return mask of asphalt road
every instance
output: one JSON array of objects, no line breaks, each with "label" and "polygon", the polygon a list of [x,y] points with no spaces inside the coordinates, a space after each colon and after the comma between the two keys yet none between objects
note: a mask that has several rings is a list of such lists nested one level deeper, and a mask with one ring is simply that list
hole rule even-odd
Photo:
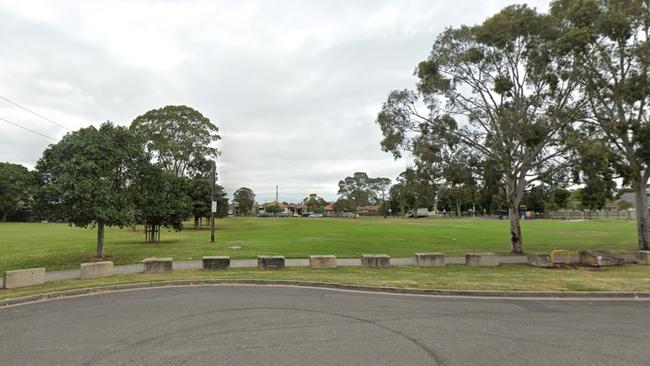
[{"label": "asphalt road", "polygon": [[650,301],[580,301],[465,299],[361,293],[305,288],[246,286],[205,286],[149,289],[77,297],[0,309],[0,365],[361,365],[650,365]]}]

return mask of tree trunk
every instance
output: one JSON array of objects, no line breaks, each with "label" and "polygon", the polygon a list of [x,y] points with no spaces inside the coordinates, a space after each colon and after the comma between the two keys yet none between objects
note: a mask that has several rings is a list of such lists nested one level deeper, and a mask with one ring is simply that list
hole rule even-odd
[{"label": "tree trunk", "polygon": [[523,247],[521,230],[519,213],[517,205],[510,205],[514,207],[509,208],[510,223],[511,245],[511,254],[523,254]]},{"label": "tree trunk", "polygon": [[194,228],[196,231],[199,227],[199,217],[195,216],[194,219]]},{"label": "tree trunk", "polygon": [[526,172],[524,170],[519,177],[510,177],[505,181],[506,185],[505,189],[508,201],[510,224],[511,246],[511,254],[523,254],[523,243],[520,222],[519,207],[526,184],[525,176]]},{"label": "tree trunk", "polygon": [[650,221],[648,209],[647,190],[646,192],[647,179],[641,179],[633,183],[633,187],[635,192],[635,199],[636,215],[638,238],[638,246],[639,250],[650,250]]},{"label": "tree trunk", "polygon": [[456,208],[457,216],[460,217],[462,216],[462,212],[460,200],[457,199],[456,202]]},{"label": "tree trunk", "polygon": [[105,224],[103,223],[98,223],[97,238],[97,257],[104,257],[104,240]]},{"label": "tree trunk", "polygon": [[7,221],[8,214],[8,210],[4,210],[6,211],[3,211],[2,218],[2,220],[0,221],[5,222]]}]

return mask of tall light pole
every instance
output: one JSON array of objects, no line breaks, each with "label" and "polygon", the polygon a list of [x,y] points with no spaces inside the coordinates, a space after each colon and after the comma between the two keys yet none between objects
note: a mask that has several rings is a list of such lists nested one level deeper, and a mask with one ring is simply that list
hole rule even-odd
[{"label": "tall light pole", "polygon": [[215,214],[217,210],[217,201],[215,201],[215,196],[216,174],[216,164],[215,160],[212,160],[212,176],[211,183],[212,181],[211,190],[211,214],[210,218],[211,234],[211,242],[214,243],[215,239]]}]

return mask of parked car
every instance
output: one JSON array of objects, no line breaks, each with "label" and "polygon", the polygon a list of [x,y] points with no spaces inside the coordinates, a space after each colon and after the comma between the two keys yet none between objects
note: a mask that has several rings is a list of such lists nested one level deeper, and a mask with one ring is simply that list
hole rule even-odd
[{"label": "parked car", "polygon": [[323,218],[323,214],[319,213],[314,213],[309,215],[310,218]]},{"label": "parked car", "polygon": [[274,214],[275,217],[287,217],[289,216],[288,213],[284,212],[279,212]]},{"label": "parked car", "polygon": [[270,217],[273,216],[267,213],[260,213],[256,216],[259,217]]}]

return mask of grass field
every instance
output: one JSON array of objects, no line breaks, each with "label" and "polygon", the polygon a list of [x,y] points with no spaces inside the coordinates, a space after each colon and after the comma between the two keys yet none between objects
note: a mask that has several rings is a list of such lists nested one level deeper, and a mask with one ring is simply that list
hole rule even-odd
[{"label": "grass field", "polygon": [[[155,245],[145,244],[141,226],[135,232],[128,229],[109,228],[106,233],[106,247],[107,259],[119,264],[140,262],[143,258],[153,256],[170,256],[177,260],[196,260],[205,255],[228,255],[234,258],[253,258],[261,254],[283,255],[289,258],[304,258],[312,254],[332,254],[342,257],[358,257],[363,253],[385,253],[395,257],[407,257],[418,251],[436,251],[451,255],[460,255],[473,251],[490,251],[506,254],[509,250],[508,222],[504,220],[462,219],[385,219],[381,218],[341,219],[277,218],[228,218],[217,221],[217,243],[210,243],[208,229],[196,231],[190,228],[180,232],[163,230],[160,243]],[[96,230],[71,227],[65,224],[19,223],[0,223],[0,273],[6,270],[42,266],[50,270],[78,267],[79,263],[95,260]],[[540,251],[545,252],[555,248],[572,250],[600,248],[621,252],[632,252],[637,248],[634,221],[560,221],[538,220],[523,222],[524,249],[529,252]]]},{"label": "grass field", "polygon": [[331,270],[313,270],[306,267],[290,267],[280,271],[258,271],[254,269],[232,269],[228,271],[213,272],[197,270],[186,270],[163,274],[138,274],[118,275],[106,278],[85,281],[75,280],[57,281],[34,287],[11,290],[0,290],[0,299],[19,297],[39,293],[87,287],[93,287],[129,283],[174,280],[225,279],[253,279],[313,281],[362,285],[415,288],[469,290],[540,291],[650,291],[650,266],[631,265],[596,269],[583,268],[571,269],[545,269],[530,267],[523,265],[502,265],[498,267],[482,268],[454,265],[443,268],[421,268],[409,266],[395,267],[388,269],[362,269],[358,267],[343,267]]}]

